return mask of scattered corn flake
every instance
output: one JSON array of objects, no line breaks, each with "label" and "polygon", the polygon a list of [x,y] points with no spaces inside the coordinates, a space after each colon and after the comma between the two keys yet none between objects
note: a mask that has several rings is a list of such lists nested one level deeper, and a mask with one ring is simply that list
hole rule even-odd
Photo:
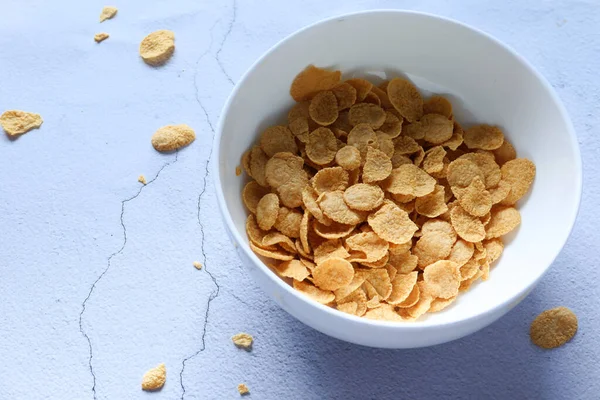
[{"label": "scattered corn flake", "polygon": [[147,371],[143,376],[141,386],[142,390],[149,391],[156,391],[161,389],[164,385],[166,381],[166,367],[164,363],[162,363],[157,366]]},{"label": "scattered corn flake", "polygon": [[448,211],[448,207],[446,203],[445,196],[445,190],[444,186],[436,185],[434,191],[424,196],[417,198],[414,203],[416,212],[422,215],[426,216],[430,218],[434,218],[439,216]]},{"label": "scattered corn flake", "polygon": [[371,91],[373,84],[365,79],[359,78],[354,78],[346,81],[349,84],[355,88],[356,92],[357,101],[363,101],[366,97]]},{"label": "scattered corn flake", "polygon": [[175,43],[174,45],[175,36],[173,32],[169,30],[158,30],[147,35],[140,44],[139,53],[143,60],[148,64],[152,66],[158,66],[163,64],[170,59],[175,49]]},{"label": "scattered corn flake", "polygon": [[195,261],[194,260],[193,265],[197,270],[201,270],[202,269],[202,265],[199,261]]},{"label": "scattered corn flake", "polygon": [[423,115],[423,100],[417,88],[408,80],[400,78],[395,78],[390,81],[387,87],[387,93],[390,101],[396,110],[406,119],[410,122],[414,122],[420,119]]},{"label": "scattered corn flake", "polygon": [[294,154],[299,150],[294,139],[294,136],[288,127],[279,125],[280,126],[272,126],[267,128],[262,134],[260,140],[260,146],[267,156],[272,157],[277,153],[284,152],[288,152]]},{"label": "scattered corn flake", "polygon": [[359,168],[361,164],[361,156],[360,152],[356,147],[347,145],[337,151],[335,158],[335,162],[344,169],[350,171]]},{"label": "scattered corn flake", "polygon": [[483,124],[471,127],[464,132],[464,144],[470,149],[494,150],[499,148],[504,141],[504,135],[501,129],[495,126]]},{"label": "scattered corn flake", "polygon": [[320,289],[309,282],[305,281],[299,281],[293,280],[293,287],[305,295],[318,302],[322,304],[326,304],[331,303],[335,299],[335,295],[330,291]]},{"label": "scattered corn flake", "polygon": [[319,195],[326,192],[336,191],[340,190],[341,191],[345,190],[348,186],[349,180],[348,172],[341,167],[331,167],[327,168],[324,168],[316,173],[312,180],[312,186]]},{"label": "scattered corn flake", "polygon": [[335,191],[333,192],[327,192],[322,194],[317,201],[324,214],[336,222],[343,224],[350,224],[355,225],[363,221],[366,217],[363,212],[350,209],[344,200],[344,191]]},{"label": "scattered corn flake", "polygon": [[521,222],[521,217],[519,211],[512,207],[497,207],[492,210],[491,219],[487,226],[486,239],[490,239],[499,237],[505,235],[515,229]]},{"label": "scattered corn flake", "polygon": [[371,128],[376,129],[380,128],[386,120],[386,113],[381,107],[374,104],[366,103],[354,104],[350,109],[348,116],[350,124],[354,126],[361,124],[368,124]]},{"label": "scattered corn flake", "polygon": [[571,340],[577,331],[578,327],[578,320],[573,311],[566,307],[561,306],[547,310],[539,314],[533,321],[530,328],[530,337],[532,342],[539,347],[546,349],[550,349],[562,346],[567,342]]},{"label": "scattered corn flake", "polygon": [[309,65],[301,72],[296,76],[291,85],[290,92],[291,97],[296,101],[311,100],[318,92],[332,89],[339,84],[341,76],[341,71],[332,71],[316,67],[313,65]]},{"label": "scattered corn flake", "polygon": [[518,158],[507,162],[501,167],[502,180],[506,181],[510,186],[510,191],[506,198],[500,202],[505,205],[513,205],[527,193],[535,177],[536,169],[534,164],[529,159],[523,158]]},{"label": "scattered corn flake", "polygon": [[462,189],[458,188],[455,192],[456,198],[463,209],[473,216],[482,217],[491,211],[492,203],[492,196],[485,188],[485,184],[479,177],[475,177],[467,187]]},{"label": "scattered corn flake", "polygon": [[312,119],[320,125],[325,126],[332,124],[338,117],[338,105],[336,97],[332,91],[323,91],[316,94],[311,101],[309,107],[309,114]]},{"label": "scattered corn flake", "polygon": [[107,19],[111,19],[117,14],[118,10],[116,7],[110,6],[106,6],[102,9],[99,20],[100,22],[101,23]]},{"label": "scattered corn flake", "polygon": [[279,275],[283,277],[290,278],[294,279],[298,281],[302,281],[307,278],[310,274],[310,272],[303,262],[299,260],[294,259],[294,260],[285,261],[281,263],[276,266],[276,270]]},{"label": "scattered corn flake", "polygon": [[390,176],[383,182],[384,189],[394,194],[399,194],[410,195],[418,197],[424,196],[434,191],[437,181],[425,172],[416,166],[411,164],[404,164],[392,170]]},{"label": "scattered corn flake", "polygon": [[242,332],[235,335],[231,338],[233,343],[239,348],[243,349],[248,350],[252,348],[253,341],[253,337],[249,334]]},{"label": "scattered corn flake", "polygon": [[268,193],[262,197],[259,201],[257,205],[256,214],[257,223],[261,229],[267,231],[271,229],[276,222],[279,210],[279,199],[277,195],[273,193]]},{"label": "scattered corn flake", "polygon": [[460,205],[455,205],[450,212],[450,217],[453,228],[460,237],[465,240],[472,243],[482,241],[486,236],[485,228],[480,219],[467,213]]},{"label": "scattered corn flake", "polygon": [[335,96],[337,101],[338,109],[341,110],[349,108],[356,102],[357,98],[357,90],[351,85],[347,81],[338,85],[331,90]]},{"label": "scattered corn flake", "polygon": [[291,238],[299,238],[300,234],[300,227],[303,216],[303,213],[295,209],[291,209],[286,207],[280,207],[274,227],[279,231],[285,235]]},{"label": "scattered corn flake", "polygon": [[493,151],[494,156],[497,163],[501,166],[507,162],[516,159],[517,157],[516,151],[512,144],[504,137],[504,141],[501,146]]},{"label": "scattered corn flake", "polygon": [[417,283],[418,273],[416,271],[406,274],[397,274],[392,281],[392,291],[390,295],[387,299],[388,304],[399,304],[405,301],[409,296],[413,290]]},{"label": "scattered corn flake", "polygon": [[358,183],[346,189],[343,196],[346,203],[349,207],[355,210],[366,211],[370,211],[378,207],[383,203],[384,197],[384,191],[377,185],[362,183]]},{"label": "scattered corn flake", "polygon": [[383,152],[377,149],[368,146],[367,150],[365,163],[363,169],[363,173],[362,178],[364,183],[372,183],[382,181],[388,177],[392,171],[392,163],[390,158]]},{"label": "scattered corn flake", "polygon": [[4,112],[0,117],[0,124],[8,136],[12,138],[38,128],[42,125],[43,121],[39,114],[16,110],[10,110]]},{"label": "scattered corn flake", "polygon": [[262,197],[269,193],[268,189],[260,185],[255,181],[249,181],[244,187],[242,194],[242,199],[244,204],[252,214],[256,214],[258,204]]},{"label": "scattered corn flake", "polygon": [[238,383],[237,389],[240,395],[242,396],[246,395],[250,392],[249,389],[246,384],[242,383],[240,383],[239,385]]},{"label": "scattered corn flake", "polygon": [[98,33],[94,35],[94,40],[98,43],[99,43],[109,38],[109,34],[107,33],[101,32],[103,33]]},{"label": "scattered corn flake", "polygon": [[142,183],[144,185],[148,184],[147,183],[146,179],[144,175],[140,175],[138,178],[138,182]]},{"label": "scattered corn flake", "polygon": [[434,95],[424,102],[423,106],[423,110],[424,114],[437,114],[442,115],[449,119],[453,116],[452,104],[444,96]]},{"label": "scattered corn flake", "polygon": [[151,143],[156,150],[160,152],[172,152],[188,145],[194,141],[196,136],[194,130],[186,124],[181,124],[177,125],[169,125],[159,128],[153,135],[151,139]]},{"label": "scattered corn flake", "polygon": [[473,243],[460,239],[455,242],[450,254],[447,259],[456,263],[460,268],[464,265],[470,260],[474,253],[474,247]]}]

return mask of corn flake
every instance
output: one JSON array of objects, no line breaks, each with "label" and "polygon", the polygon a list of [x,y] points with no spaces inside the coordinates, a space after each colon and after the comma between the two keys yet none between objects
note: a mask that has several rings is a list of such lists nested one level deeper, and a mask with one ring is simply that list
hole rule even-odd
[{"label": "corn flake", "polygon": [[504,135],[501,129],[495,126],[483,124],[471,127],[464,132],[464,144],[470,149],[494,150],[500,148],[504,140]]},{"label": "corn flake", "polygon": [[397,244],[403,244],[410,240],[418,228],[410,219],[407,213],[394,204],[386,203],[378,211],[368,216],[368,223],[376,234],[383,239],[389,242]]},{"label": "corn flake", "polygon": [[319,197],[318,202],[319,205],[325,215],[334,221],[343,224],[350,224],[355,225],[363,221],[366,217],[363,212],[350,209],[344,200],[344,191],[335,191],[333,192],[328,192],[324,193]]},{"label": "corn flake", "polygon": [[376,129],[380,128],[384,123],[386,119],[386,113],[381,107],[374,104],[366,103],[354,104],[350,109],[348,116],[350,124],[354,126],[361,124],[368,124],[371,128]]},{"label": "corn flake", "polygon": [[423,100],[417,88],[408,80],[400,78],[395,78],[390,81],[387,87],[387,94],[391,103],[398,112],[406,119],[410,122],[414,122],[420,119],[423,115]]},{"label": "corn flake", "polygon": [[367,150],[365,163],[363,169],[363,173],[362,177],[364,183],[372,183],[384,180],[389,176],[392,171],[392,163],[390,158],[383,152],[377,149],[368,146]]},{"label": "corn flake", "polygon": [[491,219],[487,226],[486,239],[493,239],[505,235],[515,229],[521,222],[521,217],[519,211],[512,207],[499,207],[492,210]]},{"label": "corn flake", "polygon": [[271,229],[275,223],[278,215],[279,207],[279,199],[277,195],[273,193],[269,193],[262,197],[258,203],[256,209],[256,217],[259,227],[263,230],[267,231]]},{"label": "corn flake", "polygon": [[341,167],[322,168],[312,179],[312,185],[316,192],[320,194],[332,191],[345,190],[348,186],[349,178],[348,173]]},{"label": "corn flake", "polygon": [[465,240],[472,243],[482,241],[486,236],[485,228],[481,220],[477,217],[471,215],[467,212],[459,205],[455,205],[450,212],[450,217],[453,228],[460,237]]},{"label": "corn flake", "polygon": [[333,88],[332,91],[336,98],[337,99],[338,109],[341,110],[349,108],[356,102],[357,98],[357,90],[353,86],[346,82],[344,82]]},{"label": "corn flake", "polygon": [[436,180],[415,165],[409,164],[405,164],[393,169],[389,177],[384,182],[384,189],[394,194],[401,194],[419,197],[426,195],[434,191],[436,184]]},{"label": "corn flake", "polygon": [[331,71],[316,67],[313,65],[309,65],[301,72],[296,76],[292,83],[290,90],[290,94],[295,101],[311,100],[318,92],[332,89],[339,84],[341,77],[341,71]]},{"label": "corn flake", "polygon": [[510,191],[506,198],[501,201],[501,204],[506,205],[513,205],[527,193],[535,177],[536,170],[534,163],[524,157],[506,162],[501,169],[502,179],[510,185]]},{"label": "corn flake", "polygon": [[311,283],[306,281],[299,281],[293,280],[293,287],[308,297],[322,304],[328,304],[335,300],[335,295],[330,291],[321,289],[317,287]]},{"label": "corn flake", "polygon": [[384,193],[380,186],[362,183],[358,183],[346,189],[343,196],[344,200],[349,207],[355,210],[366,211],[370,211],[378,207],[383,203],[384,197]]},{"label": "corn flake", "polygon": [[452,104],[445,97],[436,95],[429,98],[423,105],[423,110],[424,114],[438,114],[444,116],[449,119],[453,116]]},{"label": "corn flake", "polygon": [[349,285],[353,278],[354,274],[354,269],[351,263],[342,258],[334,257],[330,257],[317,264],[317,265],[313,271],[314,284],[319,288],[325,290],[336,290]]},{"label": "corn flake", "polygon": [[356,147],[347,145],[337,151],[335,158],[335,162],[344,169],[349,171],[354,170],[360,167],[361,163],[361,156],[360,152]]},{"label": "corn flake", "polygon": [[371,91],[373,84],[365,79],[359,78],[354,78],[346,81],[349,84],[355,88],[357,97],[357,101],[363,101],[366,97]]},{"label": "corn flake", "polygon": [[309,110],[309,114],[312,119],[320,125],[325,126],[332,124],[338,117],[338,105],[336,97],[332,91],[323,91],[314,96],[310,103]]}]

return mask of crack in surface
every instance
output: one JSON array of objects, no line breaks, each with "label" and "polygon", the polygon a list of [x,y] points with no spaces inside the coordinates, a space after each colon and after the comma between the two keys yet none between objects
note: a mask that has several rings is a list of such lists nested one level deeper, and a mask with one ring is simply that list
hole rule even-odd
[{"label": "crack in surface", "polygon": [[144,189],[155,181],[166,167],[177,162],[178,158],[178,150],[175,154],[175,159],[164,164],[159,170],[154,177],[145,184],[140,187],[136,194],[121,201],[121,207],[120,222],[123,234],[123,242],[120,248],[109,256],[107,260],[107,264],[105,268],[102,272],[96,279],[91,286],[87,296],[81,304],[82,308],[79,317],[79,328],[80,332],[85,338],[87,340],[89,353],[88,364],[89,370],[93,380],[92,391],[94,400],[97,400],[96,385],[96,377],[93,368],[93,349],[90,337],[88,335],[83,327],[83,316],[86,310],[86,304],[91,297],[99,281],[104,277],[111,267],[111,262],[114,257],[122,253],[126,246],[127,242],[127,231],[124,220],[125,205],[139,196]]},{"label": "crack in surface", "polygon": [[[210,172],[209,168],[212,157],[213,149],[212,141],[214,140],[215,130],[207,110],[200,99],[197,80],[198,72],[198,66],[201,60],[211,51],[213,43],[213,31],[215,27],[220,21],[220,19],[213,24],[210,30],[210,42],[207,50],[200,55],[196,62],[196,72],[194,76],[195,99],[202,110],[208,125],[212,134],[210,139],[211,147],[205,164],[202,188],[198,196],[197,211],[197,219],[201,234],[201,250],[204,268],[203,269],[209,276],[216,289],[212,291],[208,299],[207,306],[204,317],[204,322],[201,337],[201,347],[196,351],[182,360],[182,364],[179,376],[182,393],[180,398],[183,400],[186,393],[186,389],[183,380],[183,376],[185,371],[186,363],[205,350],[206,346],[205,340],[211,303],[219,294],[221,289],[214,275],[209,271],[207,257],[205,250],[205,230],[200,216],[203,196],[206,192],[208,177]],[[220,52],[224,43],[223,39],[217,53]],[[222,68],[221,69],[227,78],[232,82],[230,78]]]},{"label": "crack in surface", "polygon": [[237,0],[233,0],[233,8],[232,17],[227,30],[220,45],[220,46],[215,55],[215,58],[221,70],[225,76],[232,85],[236,85],[232,79],[226,71],[220,59],[220,54],[224,46],[226,41],[231,33],[237,18]]}]

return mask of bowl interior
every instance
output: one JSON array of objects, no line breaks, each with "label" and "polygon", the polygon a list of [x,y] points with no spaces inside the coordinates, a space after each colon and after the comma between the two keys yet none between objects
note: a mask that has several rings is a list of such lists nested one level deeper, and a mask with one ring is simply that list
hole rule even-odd
[{"label": "bowl interior", "polygon": [[[344,78],[359,76],[386,78],[404,75],[413,80],[425,95],[434,92],[448,96],[453,104],[457,120],[466,127],[474,123],[486,123],[499,125],[516,148],[518,156],[531,158],[537,166],[537,175],[530,194],[520,202],[519,209],[522,215],[522,225],[506,242],[505,252],[492,269],[490,279],[476,284],[467,292],[461,294],[455,304],[440,313],[430,315],[417,324],[424,325],[454,322],[477,315],[508,302],[517,303],[549,267],[567,239],[576,215],[580,197],[581,175],[579,152],[571,124],[555,94],[545,81],[518,56],[490,37],[454,22],[423,14],[404,12],[380,11],[352,15],[316,24],[284,40],[258,61],[237,86],[221,117],[218,165],[222,192],[236,238],[255,261],[259,262],[248,247],[245,231],[246,214],[240,195],[245,180],[235,174],[242,153],[252,145],[266,126],[285,122],[286,111],[294,104],[288,92],[293,77],[308,64],[339,69],[345,74]],[[272,273],[265,266],[264,273]]]}]

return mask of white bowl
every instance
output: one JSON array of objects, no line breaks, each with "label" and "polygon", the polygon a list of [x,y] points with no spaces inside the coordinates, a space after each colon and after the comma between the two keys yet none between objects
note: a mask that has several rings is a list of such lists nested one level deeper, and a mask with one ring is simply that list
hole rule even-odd
[{"label": "white bowl", "polygon": [[[216,187],[220,206],[228,229],[249,272],[267,294],[289,313],[306,324],[324,333],[346,341],[369,346],[389,348],[407,348],[433,345],[457,339],[481,329],[505,314],[528,294],[551,265],[566,241],[576,218],[581,194],[581,161],[575,133],[565,109],[548,82],[514,51],[485,33],[448,19],[415,12],[385,10],[356,13],[319,22],[293,34],[276,45],[255,63],[237,84],[222,112],[215,141]],[[294,104],[288,92],[292,79],[308,64],[339,69],[348,77],[366,75],[388,76],[407,75],[423,90],[446,94],[453,102],[456,119],[466,126],[477,121],[500,125],[520,156],[532,159],[537,167],[537,175],[530,194],[520,202],[522,225],[509,241],[500,260],[492,269],[490,280],[476,284],[450,307],[416,322],[382,322],[355,317],[314,302],[292,288],[272,272],[249,248],[245,230],[246,211],[241,200],[244,179],[234,174],[242,153],[251,146],[265,127],[285,120],[285,112]]]}]

